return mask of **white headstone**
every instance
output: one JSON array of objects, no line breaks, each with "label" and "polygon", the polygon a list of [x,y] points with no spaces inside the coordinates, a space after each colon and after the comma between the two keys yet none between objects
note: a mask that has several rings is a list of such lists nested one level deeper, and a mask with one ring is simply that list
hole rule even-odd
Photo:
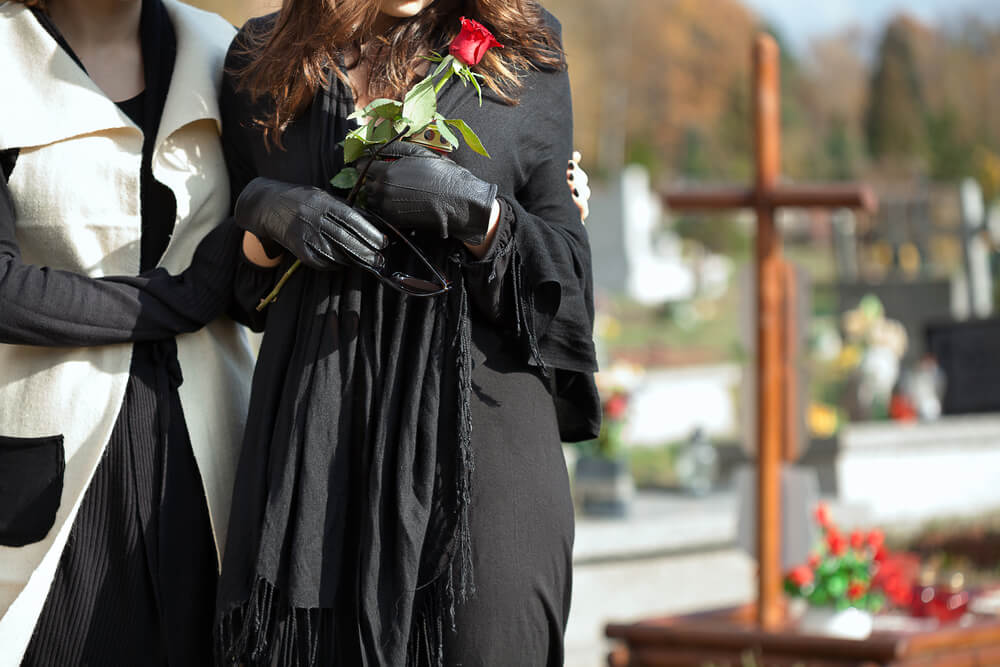
[{"label": "white headstone", "polygon": [[853,211],[849,209],[839,209],[833,213],[832,218],[835,256],[837,268],[837,279],[850,281],[857,280],[859,272],[856,236],[856,217]]},{"label": "white headstone", "polygon": [[968,177],[962,183],[960,189],[963,232],[962,242],[965,265],[964,285],[967,296],[965,312],[976,317],[987,317],[991,315],[993,307],[992,278],[990,267],[990,249],[980,234],[985,228],[985,211],[982,191],[977,181]]},{"label": "white headstone", "polygon": [[622,180],[624,219],[624,243],[628,273],[626,288],[627,294],[637,302],[647,305],[657,305],[668,302],[689,299],[696,294],[697,283],[695,273],[683,258],[680,240],[674,235],[661,229],[663,210],[659,196],[651,190],[649,172],[639,165],[630,165],[623,171]]}]

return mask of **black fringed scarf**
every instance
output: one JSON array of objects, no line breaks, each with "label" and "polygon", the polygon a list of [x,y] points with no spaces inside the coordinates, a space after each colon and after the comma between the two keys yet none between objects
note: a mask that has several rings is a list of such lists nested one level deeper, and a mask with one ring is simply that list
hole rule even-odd
[{"label": "black fringed scarf", "polygon": [[[440,664],[443,634],[453,622],[454,608],[474,591],[469,524],[472,426],[470,416],[471,372],[469,302],[456,247],[438,242],[429,256],[456,285],[448,294],[430,298],[409,297],[388,289],[358,269],[330,273],[299,270],[268,311],[268,328],[259,357],[235,491],[218,604],[217,659],[224,664],[365,665]],[[340,165],[340,156],[319,147],[335,146],[346,130],[331,123],[330,105],[343,103],[330,92],[313,105],[309,143],[317,148],[310,180],[321,188]],[[417,276],[425,273],[415,258],[399,249],[392,264]]]}]

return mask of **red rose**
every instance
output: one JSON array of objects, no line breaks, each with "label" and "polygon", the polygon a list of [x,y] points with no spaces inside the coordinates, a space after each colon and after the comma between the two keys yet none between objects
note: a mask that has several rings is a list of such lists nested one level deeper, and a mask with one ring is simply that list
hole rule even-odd
[{"label": "red rose", "polygon": [[867,591],[867,586],[864,582],[855,580],[850,583],[848,587],[847,594],[848,599],[853,601],[862,597]]},{"label": "red rose", "polygon": [[819,525],[825,529],[830,528],[831,524],[830,512],[828,507],[825,503],[821,503],[817,504],[814,514],[814,518]]},{"label": "red rose", "polygon": [[888,553],[884,546],[879,546],[875,551],[873,559],[877,563],[881,563],[885,561],[888,557]]},{"label": "red rose", "polygon": [[606,416],[611,419],[616,420],[622,419],[625,415],[627,407],[627,400],[624,394],[616,393],[605,403],[604,410]]},{"label": "red rose", "polygon": [[835,556],[841,556],[846,552],[847,542],[844,537],[835,530],[831,530],[827,537],[827,545],[829,552]]},{"label": "red rose", "polygon": [[860,530],[856,530],[851,533],[850,538],[850,544],[852,549],[859,550],[863,548],[865,544],[865,536]]},{"label": "red rose", "polygon": [[789,579],[796,587],[802,587],[812,583],[814,579],[814,575],[812,569],[807,566],[800,566],[791,571],[789,575]]},{"label": "red rose", "polygon": [[820,556],[817,554],[810,554],[808,561],[808,566],[814,570],[818,568],[820,564],[821,560]]},{"label": "red rose", "polygon": [[885,539],[884,534],[881,530],[874,529],[868,533],[867,540],[868,546],[872,548],[873,550],[878,551],[883,547]]},{"label": "red rose", "polygon": [[495,38],[491,32],[478,22],[461,17],[461,31],[452,42],[449,48],[449,53],[467,66],[475,66],[482,60],[488,50],[493,47],[504,48]]}]

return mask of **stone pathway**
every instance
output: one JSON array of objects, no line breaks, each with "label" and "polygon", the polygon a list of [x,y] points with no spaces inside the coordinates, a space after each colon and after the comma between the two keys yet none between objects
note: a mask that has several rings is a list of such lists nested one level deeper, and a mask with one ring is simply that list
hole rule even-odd
[{"label": "stone pathway", "polygon": [[572,609],[566,637],[567,667],[596,667],[605,664],[610,645],[603,638],[603,628],[609,621],[628,621],[652,615],[680,613],[747,602],[753,594],[753,560],[735,547],[736,514],[734,493],[722,492],[701,499],[675,494],[642,493],[638,496],[632,514],[625,520],[598,520],[578,516],[574,556],[574,588]]}]

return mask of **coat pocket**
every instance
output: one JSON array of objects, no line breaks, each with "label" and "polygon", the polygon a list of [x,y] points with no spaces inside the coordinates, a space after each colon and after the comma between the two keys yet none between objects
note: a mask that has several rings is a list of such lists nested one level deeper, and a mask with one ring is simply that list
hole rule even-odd
[{"label": "coat pocket", "polygon": [[0,436],[0,546],[19,547],[42,540],[52,528],[61,499],[65,467],[63,435],[49,437],[31,438],[21,438]]}]

